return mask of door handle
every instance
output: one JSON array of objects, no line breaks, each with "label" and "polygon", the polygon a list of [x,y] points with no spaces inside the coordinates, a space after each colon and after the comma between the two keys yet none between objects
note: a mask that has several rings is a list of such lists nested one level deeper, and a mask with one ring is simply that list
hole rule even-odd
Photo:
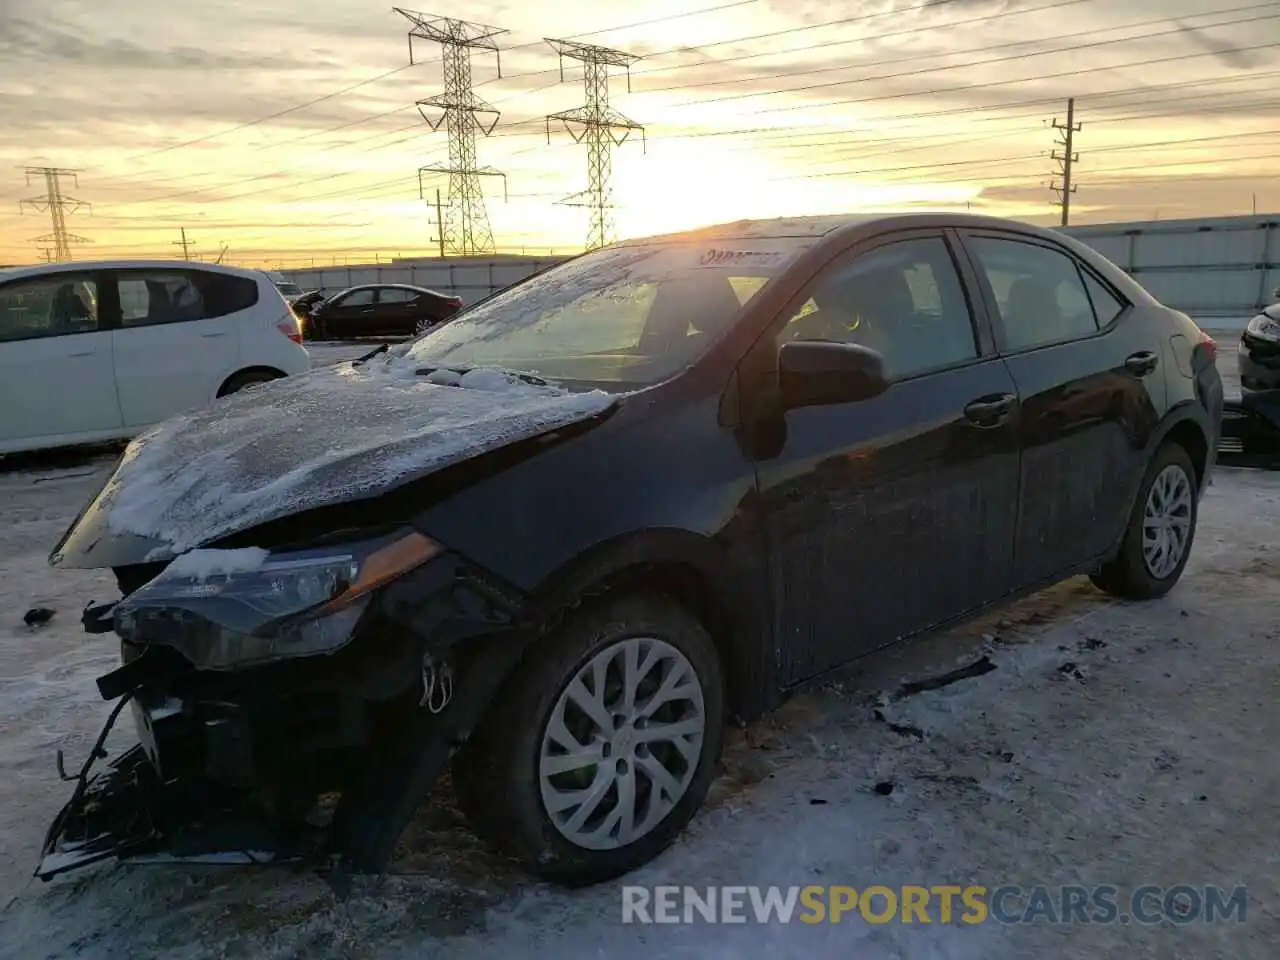
[{"label": "door handle", "polygon": [[1128,356],[1124,363],[1126,370],[1131,374],[1138,377],[1144,377],[1152,373],[1157,368],[1159,356],[1155,353],[1150,351],[1141,351]]},{"label": "door handle", "polygon": [[973,400],[964,407],[964,415],[973,424],[982,428],[992,428],[1006,423],[1017,399],[1013,394],[997,394],[983,397]]},{"label": "door handle", "polygon": [[206,332],[199,335],[203,338],[217,338],[226,336],[226,331],[221,331],[219,332]]},{"label": "door handle", "polygon": [[82,358],[96,355],[99,351],[95,350],[88,350],[86,351],[75,352],[68,354],[68,357],[73,358]]}]

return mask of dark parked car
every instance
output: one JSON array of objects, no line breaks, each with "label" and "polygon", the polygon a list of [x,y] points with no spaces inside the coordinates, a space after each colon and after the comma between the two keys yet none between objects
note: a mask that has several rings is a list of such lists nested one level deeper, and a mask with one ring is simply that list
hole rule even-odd
[{"label": "dark parked car", "polygon": [[[1280,456],[1280,302],[1266,307],[1245,326],[1239,342],[1237,358],[1241,384],[1241,397],[1239,401],[1228,402],[1224,426],[1231,452],[1242,454],[1251,461],[1260,461],[1273,467]],[[1275,299],[1280,300],[1280,288],[1274,292]]]},{"label": "dark parked car", "polygon": [[[1223,401],[1212,340],[1093,250],[1059,233],[989,217],[915,214],[748,222],[617,245],[578,257],[502,292],[406,349],[266,385],[159,428],[135,443],[50,556],[53,565],[114,568],[124,599],[86,609],[87,629],[120,635],[123,665],[97,681],[104,699],[133,703],[141,744],[77,788],[50,831],[37,874],[46,877],[91,859],[135,853],[327,856],[344,871],[381,871],[414,808],[447,763],[462,807],[479,832],[542,876],[573,884],[609,879],[647,861],[672,840],[704,801],[728,718],[755,718],[793,691],[862,656],[1079,573],[1120,598],[1159,598],[1179,580],[1193,543],[1199,499],[1213,468]],[[315,827],[317,797],[341,795],[329,826]]]},{"label": "dark parked car", "polygon": [[414,336],[447,319],[460,310],[463,304],[460,298],[413,286],[400,284],[377,284],[352,287],[312,306],[304,319],[310,339],[321,340]]}]

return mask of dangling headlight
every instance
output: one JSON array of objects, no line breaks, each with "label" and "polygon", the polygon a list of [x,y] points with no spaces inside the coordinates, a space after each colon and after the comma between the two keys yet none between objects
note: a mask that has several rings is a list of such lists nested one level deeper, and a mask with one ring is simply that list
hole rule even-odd
[{"label": "dangling headlight", "polygon": [[221,670],[281,659],[332,653],[347,643],[374,590],[438,555],[443,547],[417,532],[402,533],[363,543],[280,553],[257,550],[196,550],[175,559],[162,573],[117,605],[114,612],[115,629],[124,640],[139,644],[154,642],[173,647],[200,669]]},{"label": "dangling headlight", "polygon": [[1246,328],[1246,333],[1255,338],[1275,343],[1280,343],[1280,321],[1265,314],[1261,314],[1251,319]]}]

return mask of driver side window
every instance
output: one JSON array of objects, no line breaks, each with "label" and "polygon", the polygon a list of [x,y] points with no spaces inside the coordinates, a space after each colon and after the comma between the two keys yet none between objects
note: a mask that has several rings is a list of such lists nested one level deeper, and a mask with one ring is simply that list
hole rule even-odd
[{"label": "driver side window", "polygon": [[947,245],[940,236],[894,241],[863,254],[839,259],[815,279],[808,298],[779,334],[779,340],[826,340],[859,344],[881,352],[890,378],[900,379],[979,357],[969,305]]}]

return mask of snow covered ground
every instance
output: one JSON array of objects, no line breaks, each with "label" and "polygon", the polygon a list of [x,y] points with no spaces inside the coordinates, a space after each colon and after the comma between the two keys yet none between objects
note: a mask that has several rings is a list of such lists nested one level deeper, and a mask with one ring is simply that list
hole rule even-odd
[{"label": "snow covered ground", "polygon": [[[969,626],[876,657],[845,680],[798,698],[732,739],[710,801],[679,844],[625,882],[652,885],[937,884],[1246,885],[1250,893],[1245,924],[1132,925],[867,924],[856,918],[837,925],[623,926],[619,883],[573,893],[533,882],[484,849],[464,828],[444,789],[425,806],[386,880],[363,882],[341,903],[319,879],[280,870],[104,865],[45,884],[29,879],[46,824],[70,792],[53,770],[55,748],[79,764],[106,713],[92,682],[117,659],[113,642],[81,633],[78,612],[89,599],[115,596],[111,573],[48,570],[44,556],[106,470],[107,461],[30,464],[0,473],[0,958],[431,957],[696,958],[805,956],[946,960],[1022,958],[1271,958],[1280,939],[1280,853],[1274,828],[1280,813],[1280,695],[1280,474],[1220,469],[1205,498],[1196,548],[1183,583],[1165,600],[1141,606],[1110,601],[1081,579],[1061,585]],[[880,695],[908,679],[944,671],[986,653],[997,668],[983,676],[889,702]],[[44,626],[23,626],[23,612],[37,606],[56,611]],[[127,723],[107,748],[128,745]]]}]

